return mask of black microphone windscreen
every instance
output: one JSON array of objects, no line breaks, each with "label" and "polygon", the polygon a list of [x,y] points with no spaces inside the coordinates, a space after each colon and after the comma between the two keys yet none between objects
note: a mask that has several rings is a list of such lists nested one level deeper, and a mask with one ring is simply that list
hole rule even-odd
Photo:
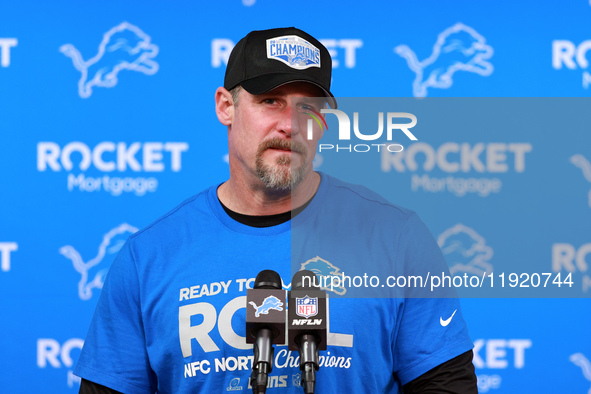
[{"label": "black microphone windscreen", "polygon": [[319,287],[317,279],[315,273],[309,270],[302,270],[295,273],[292,279],[292,290],[301,289],[314,289]]},{"label": "black microphone windscreen", "polygon": [[282,289],[282,284],[280,276],[278,273],[272,270],[262,270],[257,276],[253,288],[256,289]]}]

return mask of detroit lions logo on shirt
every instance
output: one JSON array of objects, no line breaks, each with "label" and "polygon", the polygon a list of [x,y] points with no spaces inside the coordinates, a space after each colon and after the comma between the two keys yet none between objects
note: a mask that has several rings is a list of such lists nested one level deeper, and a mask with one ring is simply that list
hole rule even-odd
[{"label": "detroit lions logo on shirt", "polygon": [[294,35],[271,38],[267,40],[267,58],[280,61],[292,68],[300,70],[312,67],[316,67],[320,68],[320,50],[304,39]]},{"label": "detroit lions logo on shirt", "polygon": [[[343,296],[348,290],[344,287],[343,287],[340,281],[343,273],[340,269],[328,261],[318,256],[314,257],[301,264],[300,270],[309,270],[315,273],[319,282],[321,290],[330,291]],[[336,277],[340,280],[337,282],[333,282],[332,277]],[[339,284],[333,287],[333,283],[337,283]]]},{"label": "detroit lions logo on shirt", "polygon": [[257,307],[255,303],[251,301],[249,304],[252,305],[255,310],[255,317],[259,317],[259,315],[264,314],[268,314],[271,309],[276,309],[274,310],[282,311],[283,302],[280,301],[277,297],[273,296],[268,296],[270,297],[266,297],[261,305]]}]

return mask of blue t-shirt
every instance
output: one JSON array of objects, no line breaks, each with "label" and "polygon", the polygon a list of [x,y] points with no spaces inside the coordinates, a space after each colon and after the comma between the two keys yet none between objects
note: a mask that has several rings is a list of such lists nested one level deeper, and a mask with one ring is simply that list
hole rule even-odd
[{"label": "blue t-shirt", "polygon": [[[124,393],[251,392],[249,381],[253,347],[245,342],[246,289],[252,287],[256,275],[263,269],[273,269],[281,275],[288,290],[291,273],[300,269],[309,269],[328,278],[345,274],[351,277],[373,276],[385,284],[387,275],[411,275],[423,270],[426,265],[435,270],[446,270],[443,256],[427,228],[413,212],[393,205],[365,188],[344,183],[322,173],[320,186],[313,200],[305,210],[292,220],[273,227],[254,228],[235,221],[226,214],[217,197],[217,187],[213,187],[189,199],[151,225],[131,236],[110,269],[74,374]],[[407,298],[412,292],[405,289],[376,286],[369,289],[355,287],[354,283],[330,287],[330,282],[325,283],[329,299],[329,319],[328,350],[321,352],[316,393],[351,392],[398,392],[400,387],[438,365],[471,349],[471,344],[457,298]],[[297,351],[289,351],[286,345],[276,345],[273,370],[270,374],[268,392],[302,392]]]}]

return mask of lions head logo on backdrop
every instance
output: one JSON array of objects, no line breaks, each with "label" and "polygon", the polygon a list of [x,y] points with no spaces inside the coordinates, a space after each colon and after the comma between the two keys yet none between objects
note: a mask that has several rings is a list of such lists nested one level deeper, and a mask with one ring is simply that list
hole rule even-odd
[{"label": "lions head logo on backdrop", "polygon": [[60,47],[60,52],[72,59],[74,67],[82,74],[78,84],[79,97],[86,98],[91,96],[93,86],[113,88],[118,82],[118,73],[123,70],[137,71],[149,75],[153,75],[158,71],[159,65],[153,59],[158,53],[159,47],[151,43],[151,38],[135,25],[124,22],[106,32],[95,56],[85,62],[80,52],[71,44],[65,44]]},{"label": "lions head logo on backdrop", "polygon": [[[576,353],[569,356],[569,360],[576,365],[581,368],[584,377],[591,383],[591,362],[581,353]],[[588,394],[591,394],[591,387],[588,392]]]},{"label": "lions head logo on backdrop", "polygon": [[129,236],[138,231],[136,227],[124,223],[105,234],[101,243],[99,246],[97,255],[86,263],[79,252],[72,246],[67,245],[60,248],[59,252],[67,258],[71,260],[75,270],[81,274],[81,278],[78,284],[78,291],[80,299],[84,300],[88,300],[93,296],[92,289],[102,289],[105,277],[115,257]]},{"label": "lions head logo on backdrop", "polygon": [[406,45],[398,45],[394,50],[397,54],[406,59],[409,67],[416,75],[413,85],[413,93],[415,97],[427,97],[427,88],[450,88],[453,83],[452,77],[455,72],[460,71],[475,73],[482,76],[489,76],[493,71],[493,65],[486,60],[491,58],[493,54],[493,48],[485,43],[486,39],[472,28],[460,23],[458,23],[439,34],[431,55],[423,61],[419,61],[416,54]]},{"label": "lions head logo on backdrop", "polygon": [[[591,164],[582,154],[577,154],[570,157],[570,162],[582,170],[583,176],[590,184],[591,182]],[[591,209],[591,188],[588,193],[588,204]]]},{"label": "lions head logo on backdrop", "polygon": [[437,241],[450,268],[450,274],[465,273],[481,276],[486,273],[489,274],[493,272],[493,267],[489,262],[493,254],[492,248],[486,245],[486,240],[472,229],[462,224],[458,224],[453,227],[446,230],[439,236]]}]

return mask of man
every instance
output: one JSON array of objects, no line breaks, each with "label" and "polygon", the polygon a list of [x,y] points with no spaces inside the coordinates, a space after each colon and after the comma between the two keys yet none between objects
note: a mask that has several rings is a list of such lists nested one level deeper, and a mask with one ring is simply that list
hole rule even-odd
[{"label": "man", "polygon": [[[224,85],[215,92],[217,118],[228,128],[230,180],[194,196],[154,223],[130,237],[110,269],[75,373],[83,378],[80,393],[154,393],[248,391],[253,346],[245,343],[244,332],[246,292],[256,274],[264,269],[275,269],[284,279],[291,277],[292,260],[298,269],[312,263],[354,265],[374,253],[369,264],[390,273],[396,266],[412,272],[415,263],[435,259],[439,265],[444,260],[430,234],[414,213],[387,202],[368,191],[313,171],[312,164],[321,129],[315,128],[312,140],[305,137],[306,113],[317,112],[325,105],[337,106],[330,89],[332,63],[328,51],[316,39],[295,27],[251,32],[236,45],[229,59]],[[403,385],[405,392],[434,392],[476,393],[470,341],[456,299],[337,298],[345,292],[340,289],[330,301],[330,331],[327,351],[322,353],[316,388],[317,393],[356,392],[397,392]],[[286,346],[277,346],[268,392],[301,392],[297,353],[288,351]],[[387,217],[388,229],[379,224],[366,231],[360,221],[378,208],[380,217]],[[331,242],[332,235],[339,239],[345,229],[362,241]],[[305,238],[296,251],[291,248],[295,233]],[[439,321],[442,312],[456,317],[444,324]],[[353,226],[341,220],[345,209],[353,220]]]}]

